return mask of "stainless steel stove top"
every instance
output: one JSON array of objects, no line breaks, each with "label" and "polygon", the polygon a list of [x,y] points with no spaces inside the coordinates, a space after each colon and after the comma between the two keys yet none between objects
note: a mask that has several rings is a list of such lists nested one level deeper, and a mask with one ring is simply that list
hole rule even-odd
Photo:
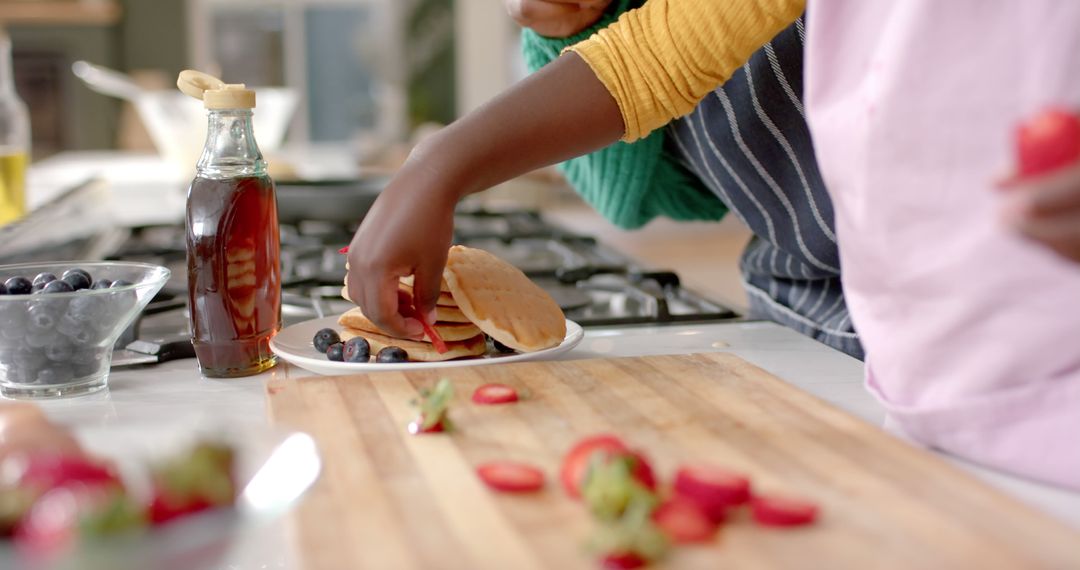
[{"label": "stainless steel stove top", "polygon": [[[455,216],[455,243],[488,250],[523,270],[555,298],[569,318],[584,326],[680,323],[730,320],[739,317],[732,310],[682,286],[675,272],[650,270],[588,236],[576,234],[546,222],[540,214],[530,211],[495,212],[483,210],[463,210]],[[303,221],[281,227],[283,295],[283,317],[286,324],[341,313],[353,306],[340,297],[345,259],[337,251],[350,241],[354,227],[325,222]],[[184,300],[186,296],[186,257],[182,225],[137,228],[120,232],[111,227],[106,251],[97,239],[95,257],[142,261],[164,265],[174,271],[171,281],[149,307],[141,322],[118,346],[137,340],[147,343],[127,360],[134,362],[153,360],[141,356],[158,350],[165,354],[183,344],[188,328]]]}]

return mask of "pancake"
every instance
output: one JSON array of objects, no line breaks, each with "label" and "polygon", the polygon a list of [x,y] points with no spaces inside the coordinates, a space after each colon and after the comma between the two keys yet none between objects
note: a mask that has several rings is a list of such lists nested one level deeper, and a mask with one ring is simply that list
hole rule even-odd
[{"label": "pancake", "polygon": [[[437,313],[437,323],[471,323],[472,321],[463,313],[459,307],[454,307],[437,305],[436,309]],[[342,298],[348,301],[353,302],[348,296],[347,288],[343,288],[341,294]]]},{"label": "pancake", "polygon": [[487,341],[483,334],[461,341],[447,341],[448,352],[442,354],[438,353],[430,343],[393,338],[376,333],[346,328],[339,332],[342,342],[358,336],[365,338],[370,345],[372,357],[376,355],[379,350],[388,346],[394,346],[404,349],[408,355],[410,361],[427,362],[436,362],[469,357],[482,356],[487,351]]},{"label": "pancake", "polygon": [[[437,301],[437,306],[448,307],[457,307],[457,304],[450,293],[445,291],[441,291]],[[399,289],[408,293],[411,297],[413,293],[413,289],[412,286],[401,283]]]},{"label": "pancake", "polygon": [[[433,325],[436,331],[444,341],[465,341],[483,333],[476,325],[470,323],[450,323],[438,322]],[[384,331],[380,330],[378,326],[365,316],[358,306],[339,316],[338,323],[344,327],[360,331],[371,332],[390,337]],[[425,334],[425,341],[430,341]]]},{"label": "pancake", "polygon": [[[444,277],[462,315],[490,336],[507,346],[522,352],[531,352],[556,346],[564,340],[566,332],[566,319],[560,307],[549,294],[533,282],[519,269],[486,251],[462,246],[455,246],[450,249]],[[439,308],[439,318],[443,321],[443,309]]]},{"label": "pancake", "polygon": [[[457,307],[457,303],[455,302],[451,293],[446,290],[442,290],[437,301],[437,306],[453,307]],[[405,282],[403,277],[398,289],[405,291],[411,296],[412,296],[413,289],[411,284]],[[341,295],[343,299],[353,302],[349,295],[348,296],[347,285],[348,277],[346,273],[344,280],[345,285],[342,289]],[[409,281],[412,281],[410,276]]]}]

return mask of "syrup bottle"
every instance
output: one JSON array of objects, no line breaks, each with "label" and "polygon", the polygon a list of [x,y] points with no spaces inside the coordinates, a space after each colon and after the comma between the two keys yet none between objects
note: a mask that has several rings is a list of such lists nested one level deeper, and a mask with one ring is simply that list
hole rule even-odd
[{"label": "syrup bottle", "polygon": [[186,223],[189,301],[194,346],[200,369],[206,377],[234,377],[256,374],[273,366],[277,360],[269,348],[269,341],[281,327],[281,294],[279,229],[275,191],[253,133],[252,110],[255,106],[255,92],[242,85],[224,84],[221,80],[199,72],[188,70],[181,73],[177,85],[184,93],[203,100],[209,116],[206,142],[188,193]]}]

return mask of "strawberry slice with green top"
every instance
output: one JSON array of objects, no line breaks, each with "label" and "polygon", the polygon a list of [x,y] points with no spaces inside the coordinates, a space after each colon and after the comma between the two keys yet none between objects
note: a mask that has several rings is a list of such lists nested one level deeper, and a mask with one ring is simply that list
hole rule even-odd
[{"label": "strawberry slice with green top", "polygon": [[201,511],[232,505],[235,501],[236,491],[234,472],[234,450],[229,446],[214,442],[200,442],[187,452],[156,467],[153,471],[154,494],[149,509],[149,518],[154,525],[161,524]]},{"label": "strawberry slice with green top", "polygon": [[634,497],[619,517],[611,520],[600,520],[600,525],[591,537],[587,545],[590,550],[599,554],[602,568],[609,569],[638,568],[660,559],[667,553],[670,544],[662,531],[654,523],[651,516],[656,504],[656,498],[649,493]]},{"label": "strawberry slice with green top", "polygon": [[448,415],[449,404],[453,396],[453,387],[449,380],[444,378],[439,380],[433,389],[421,391],[419,400],[413,403],[419,408],[418,418],[409,424],[408,428],[410,433],[414,435],[422,433],[435,433],[445,431],[451,427]]},{"label": "strawberry slice with green top", "polygon": [[644,481],[640,474],[642,465],[647,465],[647,461],[639,454],[632,452],[623,452],[613,455],[593,454],[583,483],[581,497],[586,506],[594,517],[600,520],[615,520],[622,516],[630,505],[637,503],[655,505],[658,501],[655,494],[655,482],[652,478],[651,466],[647,470],[649,477]]},{"label": "strawberry slice with green top", "polygon": [[616,435],[602,434],[583,439],[573,446],[564,457],[560,471],[561,482],[568,495],[576,499],[581,498],[583,488],[594,462],[604,463],[616,460],[622,461],[628,465],[633,478],[650,491],[656,488],[655,476],[648,460],[639,453],[631,450]]}]

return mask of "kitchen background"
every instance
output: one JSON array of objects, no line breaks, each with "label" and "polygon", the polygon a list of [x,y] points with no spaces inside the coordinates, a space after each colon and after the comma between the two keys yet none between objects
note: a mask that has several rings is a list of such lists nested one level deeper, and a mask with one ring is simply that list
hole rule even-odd
[{"label": "kitchen background", "polygon": [[[187,177],[202,143],[174,134],[156,109],[145,92],[173,92],[179,70],[193,67],[260,88],[285,88],[281,105],[267,89],[256,112],[265,121],[287,121],[283,139],[256,124],[256,134],[277,179],[337,179],[392,171],[416,138],[478,105],[525,74],[519,51],[519,30],[498,1],[484,0],[7,0],[0,3],[0,23],[12,38],[15,88],[30,110],[33,161],[27,198],[32,209],[48,203],[88,176],[111,178],[113,193],[124,186],[134,201],[160,203],[153,193],[169,193],[151,156],[157,154],[176,171],[174,186]],[[655,268],[676,270],[685,285],[738,310],[745,306],[735,261],[749,234],[734,218],[719,224],[677,224],[660,220],[635,233],[616,230],[580,202],[551,169],[516,181],[476,198],[476,207],[540,210],[548,220],[623,251]],[[73,63],[81,61],[124,74],[144,90],[90,88],[95,74],[73,74]],[[197,133],[202,121],[197,105],[185,120]],[[129,213],[112,213],[111,218],[138,225],[146,222]],[[683,246],[710,243],[709,249]]]}]

